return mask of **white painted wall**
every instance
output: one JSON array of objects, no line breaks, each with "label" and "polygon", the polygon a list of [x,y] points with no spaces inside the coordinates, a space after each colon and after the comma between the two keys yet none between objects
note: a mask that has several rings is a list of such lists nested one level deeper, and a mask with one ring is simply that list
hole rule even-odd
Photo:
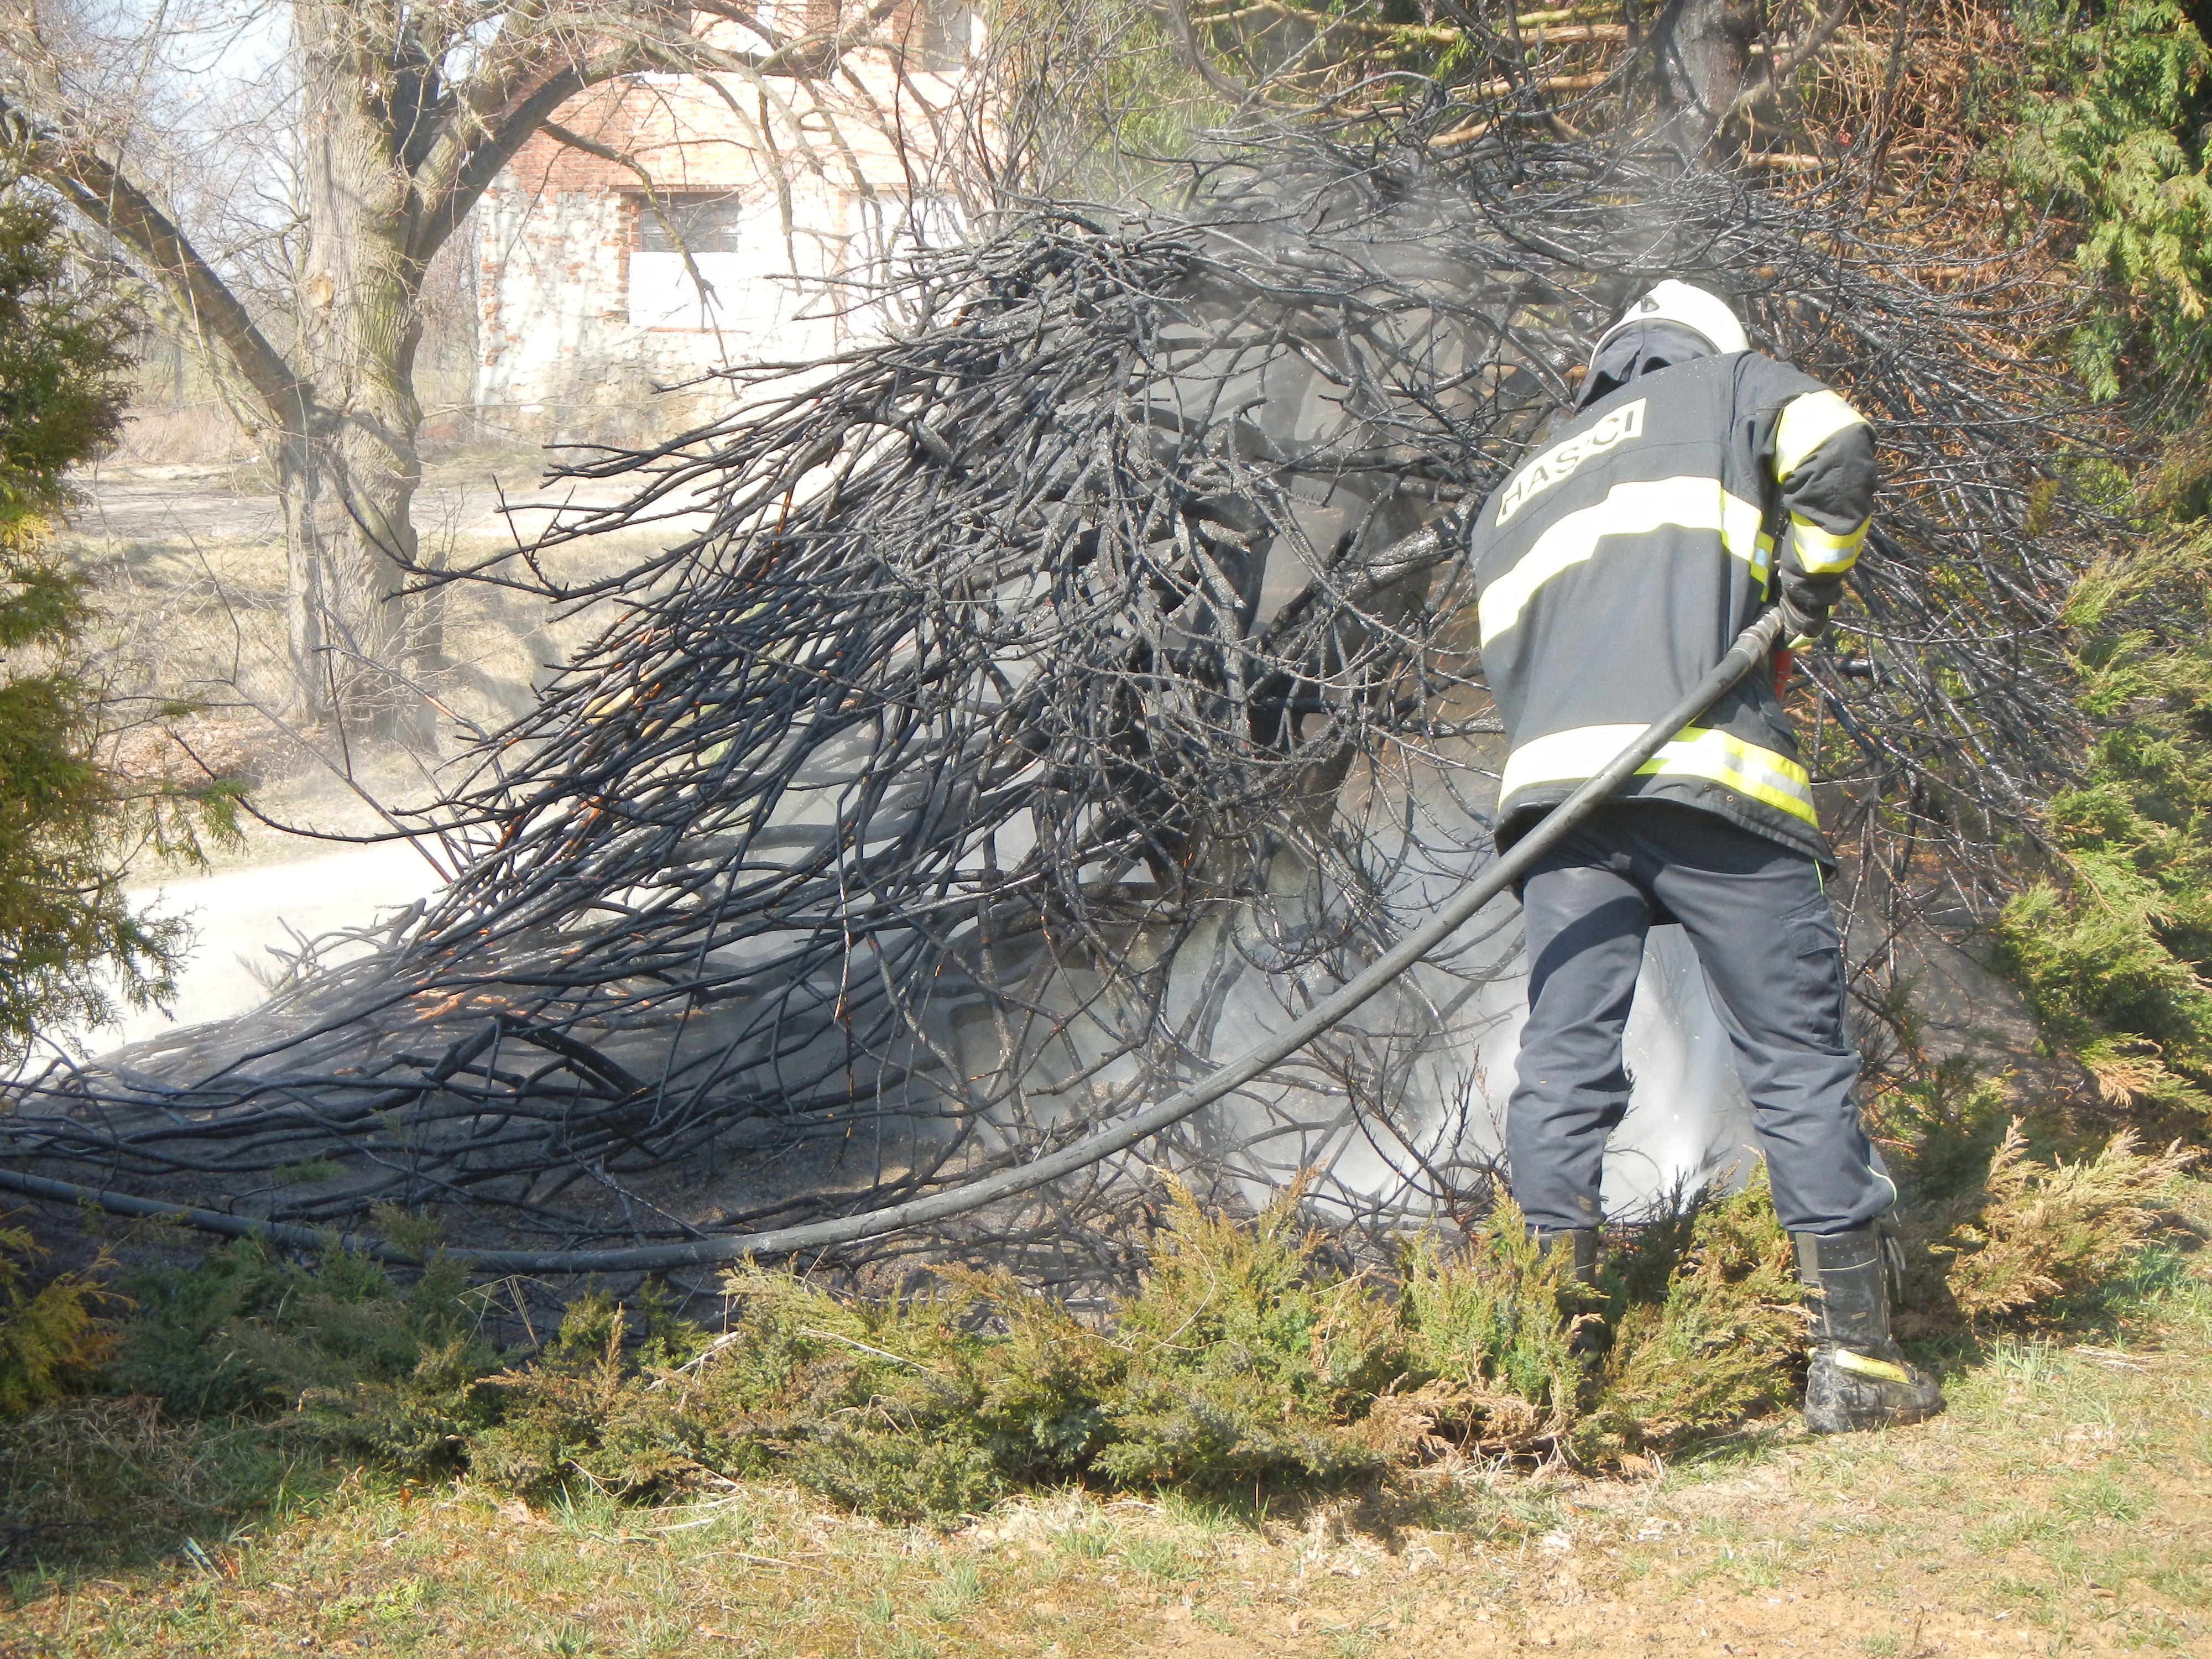
[{"label": "white painted wall", "polygon": [[743,203],[736,251],[694,253],[694,261],[712,291],[703,295],[679,253],[635,251],[633,198],[612,191],[532,191],[507,178],[487,195],[482,209],[481,358],[475,396],[481,418],[495,428],[549,437],[629,435],[716,414],[731,401],[727,389],[712,385],[687,392],[674,420],[662,387],[679,386],[726,366],[826,356],[841,343],[838,300],[823,276],[842,266],[849,232],[847,206],[818,191],[793,192],[791,233],[775,197]]}]

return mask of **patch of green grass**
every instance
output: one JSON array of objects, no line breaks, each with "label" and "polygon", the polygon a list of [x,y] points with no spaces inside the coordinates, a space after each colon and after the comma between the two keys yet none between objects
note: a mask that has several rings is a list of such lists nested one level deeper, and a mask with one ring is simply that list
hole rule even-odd
[{"label": "patch of green grass", "polygon": [[1171,1491],[1163,1494],[1159,1502],[1163,1514],[1180,1525],[1216,1535],[1226,1535],[1243,1532],[1251,1527],[1254,1510],[1249,1504],[1225,1500],[1209,1495]]},{"label": "patch of green grass", "polygon": [[1462,1526],[1492,1537],[1532,1537],[1557,1530],[1565,1515],[1565,1494],[1551,1486],[1533,1484],[1510,1474],[1486,1483],[1455,1517]]},{"label": "patch of green grass", "polygon": [[343,1473],[306,1449],[288,1443],[251,1422],[178,1422],[149,1399],[65,1400],[0,1427],[0,1538],[34,1542],[35,1559],[46,1570],[64,1570],[81,1563],[132,1566],[168,1555],[189,1535],[212,1541],[226,1540],[251,1521],[284,1516],[336,1484]]},{"label": "patch of green grass", "polygon": [[932,1617],[948,1621],[958,1617],[975,1602],[981,1595],[981,1574],[978,1564],[970,1559],[949,1563],[941,1578],[929,1592],[924,1603]]},{"label": "patch of green grass", "polygon": [[563,1623],[541,1635],[533,1644],[538,1651],[550,1656],[550,1659],[594,1659],[602,1650],[593,1632],[585,1626],[571,1623]]},{"label": "patch of green grass", "polygon": [[1111,1553],[1114,1539],[1110,1528],[1097,1525],[1084,1525],[1066,1529],[1054,1534],[1054,1548],[1063,1554],[1086,1560],[1101,1559]]},{"label": "patch of green grass", "polygon": [[1969,1531],[1966,1535],[1972,1547],[1985,1554],[2001,1554],[2032,1540],[2054,1535],[2060,1524],[2045,1511],[2014,1512]]},{"label": "patch of green grass", "polygon": [[897,1603],[888,1586],[878,1586],[863,1603],[860,1610],[863,1618],[872,1624],[888,1628],[896,1623],[898,1613]]},{"label": "patch of green grass", "polygon": [[1730,1565],[1729,1577],[1741,1589],[1746,1591],[1763,1591],[1775,1588],[1781,1583],[1783,1575],[1778,1564],[1760,1557],[1752,1556],[1738,1559]]},{"label": "patch of green grass", "polygon": [[2212,1609],[2212,1559],[2172,1562],[2151,1569],[2144,1574],[2144,1582],[2158,1594],[2185,1607],[2200,1609]]},{"label": "patch of green grass", "polygon": [[2133,1522],[2142,1517],[2150,1505],[2148,1495],[2123,1486],[2108,1470],[2069,1481],[2059,1488],[2055,1499],[2059,1509],[2076,1520],[2106,1519],[2120,1522]]},{"label": "patch of green grass", "polygon": [[2054,1380],[2061,1372],[2060,1347],[2055,1339],[2040,1337],[2021,1340],[2001,1340],[1990,1345],[1983,1358],[1987,1380],[2008,1386],[2037,1389]]},{"label": "patch of green grass", "polygon": [[1150,1577],[1182,1583],[1200,1576],[1200,1564],[1174,1539],[1142,1534],[1124,1540],[1116,1553],[1131,1568]]}]

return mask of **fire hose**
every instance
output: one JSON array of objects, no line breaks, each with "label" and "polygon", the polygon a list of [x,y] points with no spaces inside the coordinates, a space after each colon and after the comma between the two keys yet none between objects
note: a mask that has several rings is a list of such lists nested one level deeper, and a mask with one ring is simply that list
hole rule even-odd
[{"label": "fire hose", "polygon": [[[441,1259],[471,1270],[534,1273],[654,1271],[753,1256],[781,1256],[851,1243],[960,1216],[1030,1191],[1133,1148],[1249,1083],[1326,1033],[1424,959],[1524,872],[1772,652],[1784,626],[1781,611],[1770,610],[1741,632],[1717,665],[1693,690],[1440,908],[1432,917],[1285,1028],[1185,1089],[1029,1162],[939,1193],[846,1217],[750,1233],[645,1246],[543,1252],[463,1248],[441,1250]],[[1,1170],[0,1188],[287,1247],[346,1249],[390,1262],[420,1263],[422,1253],[389,1242],[175,1205]]]}]

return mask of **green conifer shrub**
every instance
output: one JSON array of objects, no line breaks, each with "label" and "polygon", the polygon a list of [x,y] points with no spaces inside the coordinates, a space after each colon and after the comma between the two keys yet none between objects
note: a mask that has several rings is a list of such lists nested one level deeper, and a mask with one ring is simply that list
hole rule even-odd
[{"label": "green conifer shrub", "polygon": [[2031,76],[2013,110],[2018,124],[2001,150],[2013,177],[2074,221],[2075,262],[2094,284],[2094,301],[2074,335],[2075,368],[2094,394],[2110,398],[2132,378],[2162,390],[2201,390],[2212,371],[2205,323],[2212,296],[2212,157],[2207,152],[2207,126],[2212,120],[2212,51],[2176,0],[2119,0],[2094,6],[2079,0],[2035,0],[2016,17]]},{"label": "green conifer shrub", "polygon": [[234,787],[216,781],[197,790],[127,784],[100,764],[95,751],[105,725],[118,715],[81,674],[79,640],[88,619],[82,578],[57,561],[49,541],[51,525],[73,499],[67,472],[114,438],[126,398],[132,323],[120,295],[67,259],[55,210],[0,168],[0,1058],[16,1058],[40,1029],[99,1024],[112,1006],[101,974],[134,1006],[166,995],[182,924],[150,921],[133,913],[122,890],[122,848],[135,839],[172,856],[197,858],[199,834],[233,835]]},{"label": "green conifer shrub", "polygon": [[1528,1453],[1553,1446],[1574,1422],[1585,1378],[1571,1347],[1575,1320],[1598,1316],[1565,1279],[1563,1257],[1539,1255],[1516,1206],[1507,1198],[1498,1204],[1462,1250],[1447,1255],[1429,1234],[1408,1244],[1401,1267],[1400,1317],[1407,1332],[1407,1352],[1414,1373],[1425,1380],[1419,1395],[1436,1416],[1439,1435],[1468,1449],[1492,1454]]},{"label": "green conifer shrub", "polygon": [[2212,537],[2186,532],[2155,537],[2145,550],[2088,573],[2069,603],[2083,711],[2098,725],[2077,784],[2051,798],[2044,830],[2059,865],[2008,902],[1996,930],[1997,962],[2021,987],[2048,1047],[2081,1060],[2111,1109],[2130,1115],[2159,1134],[2212,1139]]},{"label": "green conifer shrub", "polygon": [[[748,1266],[728,1275],[734,1314],[720,1336],[647,1320],[645,1344],[626,1343],[624,1311],[600,1297],[579,1302],[549,1350],[480,1385],[497,1400],[497,1420],[469,1437],[473,1477],[544,1498],[577,1482],[630,1498],[665,1497],[706,1480],[774,1475],[886,1519],[945,1519],[981,1510],[1017,1487],[1077,1481],[1111,1487],[1225,1492],[1341,1486],[1383,1477],[1441,1448],[1605,1463],[1632,1449],[1668,1448],[1734,1425],[1777,1401],[1802,1331],[1784,1241],[1761,1186],[1642,1232],[1595,1292],[1562,1282],[1560,1261],[1538,1255],[1509,1202],[1456,1251],[1410,1240],[1395,1285],[1334,1267],[1289,1194],[1254,1218],[1207,1214],[1188,1193],[1174,1188],[1151,1269],[1096,1329],[1006,1276],[947,1271],[938,1295],[866,1300],[840,1297],[795,1276]],[[1601,1318],[1619,1332],[1608,1358],[1586,1364],[1568,1348],[1577,1321]],[[1659,1301],[1638,1300],[1638,1285],[1659,1286]]]},{"label": "green conifer shrub", "polygon": [[[98,1024],[110,1012],[109,983],[135,1005],[164,994],[182,926],[134,915],[122,889],[123,848],[134,837],[181,856],[198,856],[197,832],[230,833],[230,790],[216,784],[197,793],[128,787],[99,763],[96,745],[114,713],[81,675],[81,635],[88,619],[81,578],[56,560],[49,539],[52,523],[72,499],[67,472],[115,436],[125,398],[132,326],[121,297],[67,259],[55,210],[0,167],[0,1065],[20,1060],[40,1030]],[[33,1293],[24,1288],[36,1248],[24,1231],[0,1231],[0,1418],[29,1410],[87,1371],[104,1350],[97,1274],[63,1275]]]},{"label": "green conifer shrub", "polygon": [[[1791,1252],[1761,1177],[1616,1237],[1595,1287],[1577,1286],[1534,1248],[1509,1200],[1456,1247],[1413,1237],[1391,1273],[1343,1271],[1288,1194],[1255,1218],[1212,1213],[1173,1188],[1150,1268],[1106,1317],[1089,1322],[1006,1274],[947,1268],[925,1292],[863,1298],[749,1263],[727,1274],[728,1319],[718,1334],[679,1319],[649,1287],[624,1307],[599,1294],[580,1297],[543,1349],[495,1354],[481,1335],[480,1298],[441,1264],[408,1284],[343,1250],[304,1264],[235,1244],[195,1267],[143,1273],[109,1383],[161,1399],[173,1420],[258,1421],[296,1456],[340,1455],[411,1473],[465,1469],[471,1480],[544,1502],[576,1491],[647,1503],[749,1477],[785,1480],[885,1520],[945,1522],[982,1510],[1013,1491],[1059,1485],[1224,1493],[1365,1485],[1449,1451],[1610,1467],[1637,1454],[1680,1449],[1789,1408],[1799,1381],[1805,1326]],[[2160,1194],[2188,1162],[2186,1152],[2140,1153],[2124,1137],[2092,1158],[2039,1160],[2016,1130],[1984,1144],[1978,1124],[2002,1093],[1971,1079],[1927,1109],[1972,1121],[1898,1148],[1936,1304],[1949,1321],[2036,1322],[2093,1291],[2162,1225]],[[1948,1183],[1936,1192],[1913,1180],[1923,1146]]]},{"label": "green conifer shrub", "polygon": [[[463,1459],[469,1435],[490,1419],[474,1385],[497,1368],[499,1358],[480,1335],[480,1307],[465,1292],[465,1274],[435,1258],[411,1285],[401,1288],[380,1264],[337,1249],[312,1264],[279,1259],[253,1241],[239,1241],[188,1270],[155,1267],[130,1281],[137,1312],[127,1327],[106,1376],[113,1387],[155,1398],[178,1419],[264,1413],[303,1443],[362,1455],[411,1473],[454,1466]],[[424,1237],[406,1218],[386,1217],[382,1224],[404,1237]]]},{"label": "green conifer shrub", "polygon": [[1053,1304],[1002,1275],[947,1273],[941,1295],[868,1300],[839,1297],[802,1279],[746,1265],[726,1277],[733,1309],[730,1328],[717,1338],[647,1311],[646,1342],[634,1352],[625,1341],[625,1310],[599,1297],[577,1303],[548,1352],[489,1381],[501,1419],[471,1442],[471,1467],[479,1478],[540,1496],[581,1478],[600,1491],[644,1498],[684,1490],[702,1474],[729,1478],[776,1473],[864,1511],[896,1519],[952,1516],[985,1508],[1013,1484],[1079,1479],[1100,1437],[1106,1399],[1122,1367],[1124,1354]]},{"label": "green conifer shrub", "polygon": [[2162,1224],[2162,1195],[2197,1156],[2177,1144],[2156,1153],[2137,1152],[2133,1134],[2122,1130],[2094,1157],[2039,1165],[2028,1157],[2021,1126],[2016,1120],[2008,1128],[1987,1171],[1972,1215],[1954,1224],[1941,1252],[1948,1258],[1945,1280],[1954,1304],[1970,1320],[2023,1315],[2032,1321],[2069,1298],[2096,1291],[2116,1277]]},{"label": "green conifer shrub", "polygon": [[1127,1368],[1104,1402],[1110,1436],[1094,1464],[1112,1482],[1133,1486],[1183,1485],[1248,1490],[1255,1481],[1302,1480],[1332,1485],[1380,1472],[1403,1456],[1418,1429],[1413,1416],[1370,1408],[1407,1367],[1402,1338],[1392,1304],[1361,1274],[1336,1273],[1319,1258],[1318,1242],[1300,1216],[1301,1189],[1294,1184],[1255,1219],[1206,1211],[1180,1185],[1170,1188],[1171,1206],[1138,1291],[1115,1309],[1115,1340],[1129,1352]]},{"label": "green conifer shrub", "polygon": [[1596,1397],[1574,1431],[1573,1445],[1583,1461],[1598,1464],[1628,1452],[1668,1449],[1784,1407],[1792,1395],[1806,1328],[1792,1247],[1775,1216],[1763,1166],[1742,1191],[1701,1203],[1693,1212],[1687,1239],[1656,1300],[1618,1294],[1613,1306],[1613,1343],[1605,1358]]},{"label": "green conifer shrub", "polygon": [[114,1350],[116,1338],[98,1311],[103,1303],[117,1300],[100,1283],[100,1269],[108,1265],[104,1257],[91,1273],[59,1274],[33,1292],[26,1288],[30,1267],[41,1253],[26,1228],[0,1226],[0,1422],[16,1418],[52,1401],[100,1367]]}]

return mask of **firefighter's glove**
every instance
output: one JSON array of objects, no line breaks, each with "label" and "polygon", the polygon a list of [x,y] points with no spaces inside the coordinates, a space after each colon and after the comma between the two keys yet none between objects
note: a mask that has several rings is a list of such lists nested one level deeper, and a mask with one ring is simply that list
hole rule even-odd
[{"label": "firefighter's glove", "polygon": [[1820,639],[1828,627],[1830,605],[1808,603],[1785,592],[1781,597],[1778,608],[1784,622],[1784,636],[1789,649],[1794,652],[1807,649]]}]

